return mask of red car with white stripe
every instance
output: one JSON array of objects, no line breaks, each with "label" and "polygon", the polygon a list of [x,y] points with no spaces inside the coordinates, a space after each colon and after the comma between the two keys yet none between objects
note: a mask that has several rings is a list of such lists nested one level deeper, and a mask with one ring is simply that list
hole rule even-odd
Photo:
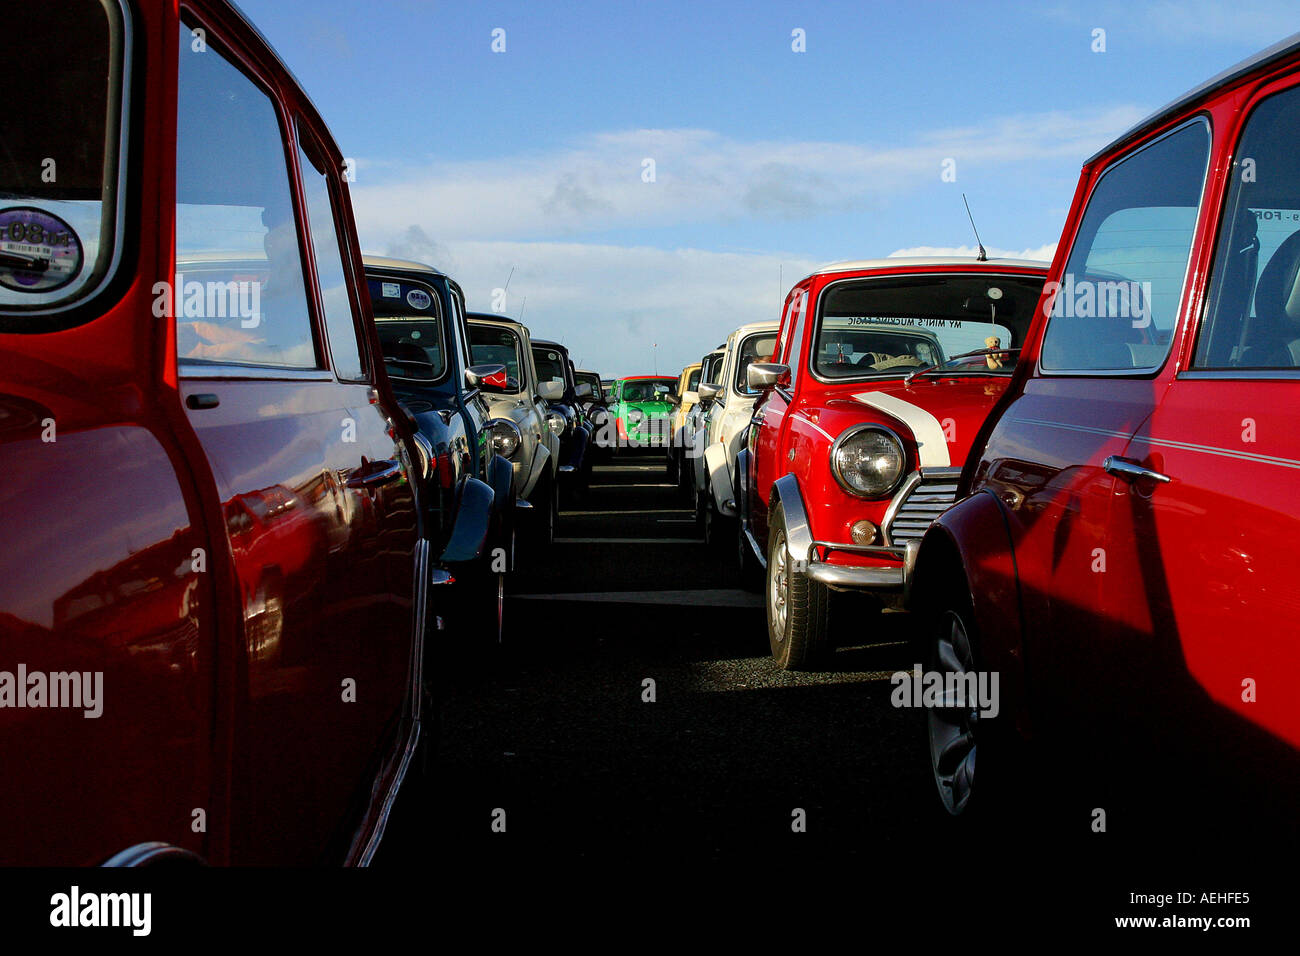
[{"label": "red car with white stripe", "polygon": [[944,258],[892,259],[835,264],[804,278],[787,295],[774,354],[768,362],[751,364],[747,374],[751,388],[761,389],[745,448],[738,455],[737,511],[740,516],[739,553],[745,577],[756,581],[764,567],[769,640],[773,657],[787,669],[813,666],[835,647],[829,624],[830,591],[860,591],[876,596],[881,606],[901,604],[920,539],[931,521],[954,501],[960,470],[986,418],[1005,391],[1041,293],[1047,264],[1029,261]]}]

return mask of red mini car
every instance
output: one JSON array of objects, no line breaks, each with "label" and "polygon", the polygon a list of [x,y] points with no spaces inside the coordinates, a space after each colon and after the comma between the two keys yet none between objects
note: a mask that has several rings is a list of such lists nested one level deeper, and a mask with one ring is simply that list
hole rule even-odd
[{"label": "red mini car", "polygon": [[744,574],[753,580],[765,564],[768,629],[772,655],[787,669],[814,665],[834,646],[829,627],[829,590],[858,591],[877,596],[882,604],[901,604],[919,541],[930,521],[955,500],[956,480],[966,456],[991,409],[1005,391],[1041,293],[1046,267],[1044,263],[945,258],[877,260],[834,265],[804,278],[788,294],[772,360],[748,366],[749,386],[763,390],[736,461],[739,549]]},{"label": "red mini car", "polygon": [[223,0],[118,0],[21,4],[7,11],[0,53],[12,62],[38,51],[58,51],[60,66],[8,105],[0,168],[0,447],[5,479],[0,495],[0,818],[0,864],[366,862],[372,854],[419,735],[425,598],[434,579],[414,497],[418,469],[413,427],[389,388],[368,303],[340,153],[311,103],[251,24]]},{"label": "red mini car", "polygon": [[961,814],[996,791],[999,746],[1034,738],[1064,763],[1053,784],[1090,801],[1093,783],[1075,758],[1097,746],[1105,764],[1131,748],[1140,752],[1128,769],[1156,768],[1161,806],[1198,805],[1213,777],[1251,782],[1251,808],[1275,800],[1294,823],[1300,729],[1300,588],[1296,550],[1300,532],[1300,45],[1299,33],[1191,92],[1112,143],[1085,164],[1035,324],[1004,403],[978,440],[961,482],[962,501],[930,526],[917,559],[914,602],[937,613],[926,639],[926,666],[949,679],[972,673],[999,674],[1002,699],[994,721],[961,706],[930,709],[927,740],[937,789],[949,814]]}]

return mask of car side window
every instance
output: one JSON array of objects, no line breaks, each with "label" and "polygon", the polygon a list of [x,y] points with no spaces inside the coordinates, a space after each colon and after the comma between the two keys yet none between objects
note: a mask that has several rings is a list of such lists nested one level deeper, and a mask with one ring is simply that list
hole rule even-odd
[{"label": "car side window", "polygon": [[469,350],[469,336],[465,313],[465,309],[459,288],[450,284],[449,289],[453,316],[452,320],[458,343],[458,350],[463,368],[467,368],[473,364]]},{"label": "car side window", "polygon": [[320,290],[325,323],[335,373],[341,380],[364,381],[367,377],[358,335],[358,325],[350,291],[349,270],[336,226],[336,204],[331,193],[326,161],[316,145],[299,134],[299,156],[308,221]]},{"label": "car side window", "polygon": [[795,323],[791,333],[787,363],[790,370],[790,383],[789,388],[792,393],[800,377],[800,367],[802,359],[802,348],[809,291],[805,290],[794,305],[795,313]]},{"label": "car side window", "polygon": [[1116,372],[1151,371],[1163,364],[1171,343],[1184,288],[1194,232],[1206,176],[1210,147],[1209,125],[1200,118],[1154,141],[1107,169],[1091,193],[1058,288],[1042,346],[1041,363],[1043,370],[1070,372]]},{"label": "car side window", "polygon": [[1300,131],[1300,86],[1276,94],[1260,103],[1250,114],[1236,150],[1229,194],[1225,207],[1210,285],[1208,303],[1192,367],[1200,369],[1271,369],[1300,367]]},{"label": "car side window", "polygon": [[290,171],[283,144],[287,141],[271,97],[210,42],[195,50],[189,25],[182,24],[180,32],[176,190],[176,274],[171,305],[176,320],[178,360],[182,366],[230,363],[303,369],[320,368],[308,306],[302,251],[292,200]]}]

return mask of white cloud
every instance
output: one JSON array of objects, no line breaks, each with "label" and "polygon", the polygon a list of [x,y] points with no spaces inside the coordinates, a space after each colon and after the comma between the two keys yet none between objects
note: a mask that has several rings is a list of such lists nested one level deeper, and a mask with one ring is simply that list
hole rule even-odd
[{"label": "white cloud", "polygon": [[447,268],[465,290],[471,311],[489,311],[492,289],[503,285],[512,268],[506,314],[519,316],[537,337],[556,339],[569,346],[576,361],[607,376],[654,372],[654,344],[658,344],[658,372],[676,373],[714,347],[735,327],[754,320],[777,319],[786,290],[817,265],[809,259],[771,254],[549,242],[448,241],[422,248],[408,236],[402,244],[381,249],[385,254],[399,254]]},{"label": "white cloud", "polygon": [[[976,258],[977,247],[964,245],[953,247],[919,246],[900,249],[890,253],[890,257],[926,257],[949,256]],[[995,247],[984,247],[989,258],[1007,258],[1037,260],[1049,263],[1055,254],[1058,243],[1054,241],[1035,248],[1028,248],[1020,250],[1008,250]]]},{"label": "white cloud", "polygon": [[[467,239],[556,239],[621,228],[647,228],[733,221],[800,219],[872,205],[938,182],[944,159],[956,160],[959,178],[968,170],[1065,157],[1079,162],[1145,114],[1142,108],[1124,106],[995,118],[981,124],[926,133],[908,144],[880,146],[816,141],[744,141],[699,129],[619,131],[581,137],[568,149],[489,160],[435,162],[421,166],[397,166],[379,157],[360,157],[353,195],[360,231],[374,241],[389,241],[412,225],[436,226],[440,237]],[[655,161],[655,182],[642,181],[643,159]]]}]

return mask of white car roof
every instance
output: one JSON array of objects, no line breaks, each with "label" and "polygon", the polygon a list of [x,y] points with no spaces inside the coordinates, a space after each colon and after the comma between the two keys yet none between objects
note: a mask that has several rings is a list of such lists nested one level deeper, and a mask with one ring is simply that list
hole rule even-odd
[{"label": "white car roof", "polygon": [[1002,268],[1027,268],[1045,270],[1051,265],[1047,261],[1009,258],[991,258],[981,262],[970,256],[935,256],[931,257],[892,257],[873,259],[834,261],[821,266],[800,281],[819,274],[866,270],[886,270],[899,267],[952,266],[969,266],[974,271]]}]

